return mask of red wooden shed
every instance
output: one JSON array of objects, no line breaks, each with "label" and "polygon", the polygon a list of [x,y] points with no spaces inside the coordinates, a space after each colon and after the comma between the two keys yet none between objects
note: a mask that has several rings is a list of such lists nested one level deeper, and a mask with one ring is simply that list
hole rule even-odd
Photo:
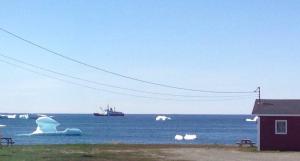
[{"label": "red wooden shed", "polygon": [[258,150],[269,150],[292,151],[300,151],[300,100],[290,99],[256,99],[252,114],[258,116],[257,123],[257,146]]}]

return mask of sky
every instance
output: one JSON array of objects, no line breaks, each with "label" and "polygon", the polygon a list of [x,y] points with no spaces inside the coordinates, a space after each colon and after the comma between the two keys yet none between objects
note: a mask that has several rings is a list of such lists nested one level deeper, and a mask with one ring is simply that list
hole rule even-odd
[{"label": "sky", "polygon": [[[300,1],[254,0],[230,0],[226,1],[218,0],[209,1],[193,0],[180,1],[176,0],[165,0],[131,1],[127,0],[71,1],[52,0],[36,1],[20,1],[8,0],[0,2],[0,27],[42,46],[64,55],[86,63],[95,66],[128,76],[148,81],[186,88],[221,91],[253,91],[260,85],[262,98],[279,99],[300,99],[299,73],[300,65],[300,5]],[[165,113],[170,114],[250,114],[257,94],[216,94],[179,90],[152,85],[126,79],[93,69],[64,59],[20,40],[0,30],[0,54],[12,57],[38,66],[84,79],[132,89],[181,95],[206,96],[198,98],[192,98],[154,95],[100,86],[95,84],[64,77],[29,67],[25,67],[45,75],[33,73],[4,62],[25,66],[0,56],[0,112],[5,113],[88,113],[97,112],[99,106],[104,107],[109,104],[126,113],[155,114]],[[68,83],[51,77],[74,82],[78,84]],[[88,88],[77,85],[82,84],[93,88]],[[122,94],[111,93],[106,90],[122,93]],[[226,97],[235,95],[240,97]]]}]

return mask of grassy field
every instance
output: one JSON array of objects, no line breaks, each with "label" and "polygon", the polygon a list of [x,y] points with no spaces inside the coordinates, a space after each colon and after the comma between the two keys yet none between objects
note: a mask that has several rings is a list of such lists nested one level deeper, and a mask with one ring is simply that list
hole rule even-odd
[{"label": "grassy field", "polygon": [[195,161],[199,160],[204,161],[258,161],[256,160],[265,161],[280,161],[285,160],[294,161],[292,160],[298,161],[300,157],[300,153],[296,152],[258,152],[253,148],[239,148],[235,146],[213,145],[138,145],[116,144],[99,144],[95,145],[85,144],[82,145],[79,144],[75,145],[28,145],[24,146],[20,145],[16,145],[11,147],[2,147],[0,150],[0,161]]},{"label": "grassy field", "polygon": [[81,145],[27,145],[25,146],[17,145],[10,147],[5,147],[5,146],[0,149],[0,161],[121,161],[146,161],[169,160],[168,155],[162,151],[168,149],[195,148],[221,148],[216,146],[192,145],[136,145],[114,144],[102,144],[94,145],[85,144]]},{"label": "grassy field", "polygon": [[152,161],[160,159],[159,152],[154,146],[136,145],[107,145],[102,145],[41,145],[19,146],[18,145],[11,147],[2,147],[0,150],[0,160],[3,161],[108,161],[121,160],[138,161],[142,160],[147,161]]}]

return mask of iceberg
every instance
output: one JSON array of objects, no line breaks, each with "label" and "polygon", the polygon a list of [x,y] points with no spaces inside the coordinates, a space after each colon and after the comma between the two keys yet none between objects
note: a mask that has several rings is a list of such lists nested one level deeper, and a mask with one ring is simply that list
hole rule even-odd
[{"label": "iceberg", "polygon": [[193,140],[197,139],[197,135],[195,134],[185,134],[184,136],[182,135],[176,134],[178,135],[175,135],[174,139],[178,141],[185,140]]},{"label": "iceberg", "polygon": [[15,119],[16,118],[16,114],[12,115],[8,115],[6,116],[10,119]]},{"label": "iceberg", "polygon": [[175,135],[174,139],[179,141],[183,140],[183,136],[181,135],[177,135],[179,134]]},{"label": "iceberg", "polygon": [[156,121],[162,121],[171,120],[171,118],[166,116],[157,116],[156,119]]},{"label": "iceberg", "polygon": [[184,139],[185,140],[193,140],[197,139],[197,135],[193,134],[185,134]]},{"label": "iceberg", "polygon": [[43,117],[39,117],[36,121],[37,126],[38,125],[36,129],[33,133],[29,134],[25,134],[25,136],[38,135],[81,135],[82,133],[82,131],[80,129],[76,128],[68,128],[62,131],[57,131],[57,126],[61,125],[60,124],[60,123],[53,119],[47,116],[41,116]]},{"label": "iceberg", "polygon": [[255,116],[253,119],[247,118],[246,121],[249,122],[256,122],[258,118],[258,116]]},{"label": "iceberg", "polygon": [[[44,117],[48,115],[40,114],[35,114],[29,113],[31,114],[21,114],[19,115],[19,119],[38,119],[40,117]],[[54,116],[50,116],[48,117],[52,117]]]},{"label": "iceberg", "polygon": [[15,119],[16,118],[16,114],[12,115],[2,115],[4,114],[0,115],[0,118],[5,119]]},{"label": "iceberg", "polygon": [[29,115],[27,114],[20,114],[19,117],[19,119],[28,119],[29,117]]}]

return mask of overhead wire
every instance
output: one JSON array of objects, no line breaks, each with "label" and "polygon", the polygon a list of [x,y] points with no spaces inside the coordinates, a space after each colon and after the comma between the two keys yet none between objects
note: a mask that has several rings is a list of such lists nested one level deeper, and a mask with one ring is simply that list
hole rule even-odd
[{"label": "overhead wire", "polygon": [[222,98],[243,97],[247,97],[251,95],[224,95],[222,96],[218,95],[214,96],[192,95],[185,95],[179,94],[165,93],[148,91],[140,90],[113,85],[100,82],[82,78],[68,74],[63,73],[55,71],[50,69],[35,65],[13,57],[5,55],[2,53],[0,53],[0,56],[6,59],[11,60],[15,62],[19,63],[44,71],[48,72],[65,77],[66,77],[82,81],[90,83],[107,87],[119,89],[136,92],[141,93],[156,95],[169,96],[176,97],[195,98],[207,98],[211,97],[218,98]]},{"label": "overhead wire", "polygon": [[194,102],[203,101],[207,102],[218,101],[227,101],[244,99],[248,99],[251,97],[247,98],[237,98],[219,99],[205,99],[207,100],[201,99],[178,99],[168,98],[154,97],[138,95],[131,94],[113,91],[99,88],[94,87],[79,83],[63,79],[53,76],[32,70],[14,63],[13,63],[0,59],[0,62],[4,63],[17,68],[20,69],[45,77],[49,78],[63,82],[74,85],[90,89],[102,92],[110,93],[119,95],[123,95],[140,98],[154,99],[157,100],[174,101],[178,101],[183,102],[181,101],[188,102]]},{"label": "overhead wire", "polygon": [[149,81],[138,78],[133,77],[115,72],[109,70],[93,65],[87,63],[71,57],[67,56],[55,51],[24,38],[20,36],[1,27],[0,26],[0,30],[12,36],[29,44],[39,48],[53,55],[55,55],[62,58],[75,63],[94,69],[100,71],[113,75],[124,78],[143,83],[153,85],[162,87],[175,89],[180,90],[197,92],[210,93],[255,93],[255,91],[222,91],[210,90],[196,89],[181,87],[171,85]]}]

